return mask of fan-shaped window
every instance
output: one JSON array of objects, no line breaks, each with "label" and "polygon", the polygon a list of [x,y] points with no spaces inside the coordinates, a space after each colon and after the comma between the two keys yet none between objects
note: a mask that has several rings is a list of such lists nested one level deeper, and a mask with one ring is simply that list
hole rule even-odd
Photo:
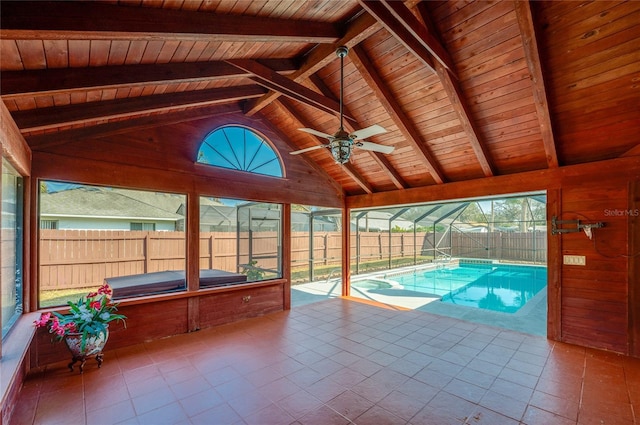
[{"label": "fan-shaped window", "polygon": [[263,138],[249,129],[237,126],[227,126],[218,129],[206,136],[198,152],[197,162],[230,169],[278,177],[283,177],[283,172],[279,157],[270,144]]}]

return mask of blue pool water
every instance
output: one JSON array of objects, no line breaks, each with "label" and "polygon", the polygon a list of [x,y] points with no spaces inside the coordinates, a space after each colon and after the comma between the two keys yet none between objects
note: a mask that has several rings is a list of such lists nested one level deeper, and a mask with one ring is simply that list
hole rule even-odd
[{"label": "blue pool water", "polygon": [[403,286],[405,290],[410,290],[440,296],[442,302],[479,308],[508,313],[515,313],[547,285],[547,267],[497,264],[467,264],[461,263],[459,267],[449,268],[445,267],[433,270],[422,271],[418,270],[412,274],[387,277]]}]

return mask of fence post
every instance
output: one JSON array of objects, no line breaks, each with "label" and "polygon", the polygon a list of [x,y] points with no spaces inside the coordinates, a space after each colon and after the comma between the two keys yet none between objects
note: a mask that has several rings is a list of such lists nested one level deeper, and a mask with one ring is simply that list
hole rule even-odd
[{"label": "fence post", "polygon": [[356,261],[355,274],[359,274],[360,259],[361,251],[361,235],[359,231],[358,224],[358,222],[356,222]]},{"label": "fence post", "polygon": [[212,233],[209,238],[209,269],[213,269],[214,267],[214,248],[213,250],[214,244],[214,237]]},{"label": "fence post", "polygon": [[329,234],[325,233],[324,238],[324,260],[323,264],[326,265],[328,264],[328,259],[327,261],[328,253],[328,235]]},{"label": "fence post", "polygon": [[150,239],[149,232],[146,232],[145,236],[143,240],[143,249],[145,261],[144,262],[144,273],[148,273],[150,269]]},{"label": "fence post", "polygon": [[388,237],[389,239],[388,247],[389,251],[388,264],[390,270],[392,267],[392,249],[393,251],[392,238],[391,227],[389,227]]}]

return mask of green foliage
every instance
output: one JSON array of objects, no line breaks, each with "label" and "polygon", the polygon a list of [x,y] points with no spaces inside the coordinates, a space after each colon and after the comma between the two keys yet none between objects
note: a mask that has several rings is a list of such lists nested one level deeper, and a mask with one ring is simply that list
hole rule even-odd
[{"label": "green foliage", "polygon": [[264,279],[265,272],[255,266],[259,263],[255,260],[251,260],[248,264],[242,266],[242,274],[246,274],[248,281],[258,281]]},{"label": "green foliage", "polygon": [[[429,232],[433,232],[434,228],[433,226],[418,226],[416,229],[417,232],[423,232],[427,233]],[[437,224],[435,227],[435,232],[444,232],[448,229],[447,226],[441,224]]]},{"label": "green foliage", "polygon": [[391,230],[392,233],[404,233],[413,232],[413,230],[412,229],[408,229],[402,228],[397,225],[395,225]]}]

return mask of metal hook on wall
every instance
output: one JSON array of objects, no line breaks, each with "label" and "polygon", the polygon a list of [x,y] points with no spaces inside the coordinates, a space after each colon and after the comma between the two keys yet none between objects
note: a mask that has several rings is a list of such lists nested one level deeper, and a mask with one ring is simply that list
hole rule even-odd
[{"label": "metal hook on wall", "polygon": [[[603,222],[587,223],[581,223],[579,219],[573,220],[558,220],[556,216],[552,216],[552,228],[551,232],[553,236],[554,235],[565,233],[573,233],[577,232],[584,231],[585,235],[591,240],[593,236],[592,229],[605,227]],[[570,226],[568,227],[562,227],[564,226]]]}]

